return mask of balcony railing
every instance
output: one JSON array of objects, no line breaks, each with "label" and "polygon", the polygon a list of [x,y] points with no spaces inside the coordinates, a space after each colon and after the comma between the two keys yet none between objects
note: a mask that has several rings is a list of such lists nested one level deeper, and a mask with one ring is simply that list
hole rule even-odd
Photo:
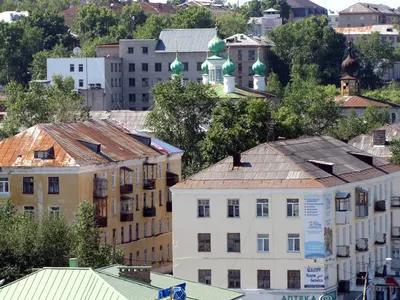
[{"label": "balcony railing", "polygon": [[128,222],[133,221],[133,212],[131,212],[121,211],[120,214],[120,222]]},{"label": "balcony railing", "polygon": [[375,211],[378,212],[385,212],[386,210],[386,201],[384,200],[380,200],[375,202]]},{"label": "balcony railing", "polygon": [[368,206],[366,205],[356,205],[356,217],[360,218],[367,217],[368,215]]},{"label": "balcony railing", "polygon": [[96,198],[104,198],[108,196],[108,184],[107,179],[99,178],[95,177],[93,180],[93,197]]},{"label": "balcony railing", "polygon": [[166,211],[168,212],[172,212],[172,201],[167,201],[166,204]]},{"label": "balcony railing", "polygon": [[400,208],[400,197],[398,196],[393,196],[391,199],[391,207],[396,208]]},{"label": "balcony railing", "polygon": [[102,217],[98,216],[97,218],[96,216],[96,223],[97,227],[104,228],[102,227],[107,227],[107,217]]},{"label": "balcony railing", "polygon": [[368,238],[359,238],[358,240],[357,238],[356,245],[356,250],[360,252],[368,251]]},{"label": "balcony railing", "polygon": [[338,294],[346,294],[350,292],[350,281],[348,280],[339,280],[338,283]]},{"label": "balcony railing", "polygon": [[178,183],[179,181],[179,175],[172,172],[167,171],[166,175],[167,177],[167,186],[170,187]]},{"label": "balcony railing", "polygon": [[400,227],[392,227],[392,232],[391,234],[392,238],[400,238]]},{"label": "balcony railing", "polygon": [[375,244],[382,245],[386,244],[386,233],[376,233],[375,238]]},{"label": "balcony railing", "polygon": [[144,179],[143,184],[143,188],[147,190],[152,190],[156,188],[156,179]]},{"label": "balcony railing", "polygon": [[143,210],[143,217],[152,217],[156,216],[156,207],[152,206],[154,207],[144,207]]},{"label": "balcony railing", "polygon": [[120,185],[120,194],[131,194],[133,191],[133,185],[131,184],[126,184],[124,185]]},{"label": "balcony railing", "polygon": [[350,246],[346,245],[341,245],[343,246],[337,246],[337,257],[350,257]]}]

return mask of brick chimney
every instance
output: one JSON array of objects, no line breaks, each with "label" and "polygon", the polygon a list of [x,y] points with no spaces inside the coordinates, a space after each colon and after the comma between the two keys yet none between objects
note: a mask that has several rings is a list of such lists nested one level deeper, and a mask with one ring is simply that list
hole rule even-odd
[{"label": "brick chimney", "polygon": [[242,165],[241,162],[241,154],[237,152],[233,154],[233,167],[240,167]]},{"label": "brick chimney", "polygon": [[386,131],[384,130],[374,130],[373,135],[373,145],[376,146],[384,146],[386,143]]},{"label": "brick chimney", "polygon": [[136,280],[149,284],[151,283],[150,273],[151,269],[151,266],[126,266],[122,267],[118,267],[119,271],[119,276],[122,277],[130,278]]}]

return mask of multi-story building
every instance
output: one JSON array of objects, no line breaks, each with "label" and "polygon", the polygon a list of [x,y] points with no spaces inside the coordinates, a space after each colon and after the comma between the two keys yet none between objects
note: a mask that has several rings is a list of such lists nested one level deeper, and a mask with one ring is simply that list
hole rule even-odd
[{"label": "multi-story building", "polygon": [[363,3],[359,2],[339,12],[339,27],[361,27],[382,24],[393,24],[396,18],[400,18],[400,13],[393,8],[386,5],[381,4]]},{"label": "multi-story building", "polygon": [[259,35],[264,37],[269,30],[274,30],[277,26],[282,25],[282,17],[281,19],[279,10],[276,10],[272,8],[265,10],[262,17],[250,17],[248,23],[249,27],[248,28],[248,34],[251,35],[257,36]]},{"label": "multi-story building", "polygon": [[290,11],[289,22],[298,21],[299,21],[311,16],[315,16],[328,15],[328,13],[327,9],[311,1],[307,0],[287,0],[287,3],[291,6]]},{"label": "multi-story building", "polygon": [[390,233],[400,236],[399,230],[393,231],[392,224],[400,227],[399,219],[391,219],[389,199],[400,194],[400,167],[327,136],[317,136],[262,144],[239,155],[227,158],[179,183],[172,188],[174,207],[173,230],[174,254],[174,265],[173,272],[175,276],[245,292],[245,299],[283,300],[288,299],[317,299],[323,294],[342,299],[348,292],[355,291],[353,299],[362,294],[367,273],[371,278],[377,278],[385,273],[386,258],[390,257],[391,242]]},{"label": "multi-story building", "polygon": [[117,245],[124,251],[125,263],[132,266],[133,262],[150,265],[161,272],[170,272],[172,256],[172,203],[168,188],[179,180],[181,173],[181,150],[139,133],[133,133],[113,123],[106,121],[89,121],[77,123],[40,124],[26,130],[13,137],[0,142],[0,193],[2,197],[9,197],[18,210],[39,217],[45,213],[56,214],[63,214],[67,220],[73,221],[80,201],[87,200],[95,204],[96,208],[98,227],[103,228],[104,242]]},{"label": "multi-story building", "polygon": [[328,25],[332,27],[333,28],[337,28],[339,25],[339,14],[338,12],[329,10],[328,13]]},{"label": "multi-story building", "polygon": [[72,77],[74,81],[75,87],[85,99],[85,105],[90,106],[92,110],[99,110],[122,109],[122,68],[121,59],[118,57],[110,57],[86,58],[47,58],[47,77],[49,81],[55,75],[61,75],[64,77]]}]

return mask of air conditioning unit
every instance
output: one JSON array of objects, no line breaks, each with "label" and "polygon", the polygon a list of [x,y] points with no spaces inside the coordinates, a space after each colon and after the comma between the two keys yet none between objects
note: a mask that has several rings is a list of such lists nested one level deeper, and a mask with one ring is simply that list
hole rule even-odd
[{"label": "air conditioning unit", "polygon": [[338,283],[338,293],[341,294],[345,294],[350,292],[350,281],[348,280],[340,280]]}]

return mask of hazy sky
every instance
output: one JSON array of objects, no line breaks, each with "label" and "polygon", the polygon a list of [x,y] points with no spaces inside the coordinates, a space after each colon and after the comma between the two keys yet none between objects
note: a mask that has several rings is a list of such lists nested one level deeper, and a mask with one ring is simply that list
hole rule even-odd
[{"label": "hazy sky", "polygon": [[377,4],[384,4],[389,6],[393,8],[398,8],[400,5],[400,1],[398,0],[365,0],[361,1],[353,0],[310,0],[313,2],[327,8],[331,10],[338,11],[342,10],[358,2],[372,3]]}]

